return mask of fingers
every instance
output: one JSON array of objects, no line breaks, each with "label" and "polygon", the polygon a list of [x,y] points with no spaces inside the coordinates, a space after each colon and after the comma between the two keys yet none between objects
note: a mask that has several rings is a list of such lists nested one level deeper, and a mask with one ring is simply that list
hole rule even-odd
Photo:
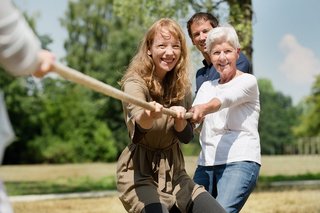
[{"label": "fingers", "polygon": [[38,68],[33,74],[36,77],[41,78],[45,75],[50,71],[52,70],[54,61],[55,61],[55,55],[50,52],[46,50],[40,50],[38,54],[39,60],[40,60],[40,64]]},{"label": "fingers", "polygon": [[203,120],[205,116],[202,111],[200,106],[198,105],[197,105],[193,107],[188,111],[193,113],[191,120],[191,122],[196,123],[201,123]]},{"label": "fingers", "polygon": [[154,110],[145,110],[146,114],[150,117],[154,119],[157,119],[162,117],[162,113],[163,107],[162,105],[154,101],[149,103],[154,107]]},{"label": "fingers", "polygon": [[176,118],[179,119],[184,119],[187,111],[184,107],[180,106],[173,106],[171,107],[170,108],[170,109],[175,111],[176,113]]}]

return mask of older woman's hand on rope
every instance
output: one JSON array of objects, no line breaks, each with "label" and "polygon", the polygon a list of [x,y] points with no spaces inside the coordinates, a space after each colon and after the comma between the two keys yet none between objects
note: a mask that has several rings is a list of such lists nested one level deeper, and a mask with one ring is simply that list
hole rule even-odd
[{"label": "older woman's hand on rope", "polygon": [[198,104],[200,105],[196,105],[192,107],[189,111],[190,112],[194,113],[193,114],[191,121],[193,123],[198,124],[202,123],[203,119],[204,120],[206,113],[207,115],[206,111],[206,107],[205,104]]}]

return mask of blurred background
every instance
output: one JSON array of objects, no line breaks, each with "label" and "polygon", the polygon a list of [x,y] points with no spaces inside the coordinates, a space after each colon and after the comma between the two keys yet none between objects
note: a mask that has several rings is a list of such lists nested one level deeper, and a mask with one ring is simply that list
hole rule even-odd
[{"label": "blurred background", "polygon": [[[303,1],[299,0],[290,1],[228,0],[192,0],[160,1],[126,0],[119,1],[107,0],[84,0],[78,1],[52,0],[48,1],[30,0],[14,0],[15,4],[24,14],[36,33],[41,39],[43,47],[53,51],[61,62],[69,66],[117,88],[120,79],[136,49],[146,29],[156,20],[162,17],[170,17],[178,20],[182,27],[186,30],[186,22],[195,11],[209,11],[218,17],[221,23],[228,22],[235,26],[240,38],[242,50],[252,61],[254,72],[259,81],[261,106],[259,130],[263,155],[287,155],[320,154],[320,49],[317,41],[320,36],[316,21],[320,19],[320,2],[316,0]],[[93,162],[115,162],[122,150],[129,142],[123,118],[121,102],[69,82],[53,74],[41,80],[30,77],[16,79],[0,71],[0,87],[3,92],[8,112],[16,138],[6,150],[2,164],[70,163]],[[189,38],[186,34],[192,56],[191,61],[194,69],[189,78],[194,80],[194,72],[200,65],[202,57],[193,47]],[[183,147],[185,155],[197,155],[200,149],[196,138],[192,143]]]},{"label": "blurred background", "polygon": [[[194,84],[195,72],[201,65],[202,57],[194,48],[186,30],[186,22],[194,12],[207,11],[217,16],[221,23],[227,22],[236,27],[244,54],[250,59],[253,65],[253,74],[258,78],[261,108],[259,127],[261,141],[262,163],[258,184],[243,210],[244,213],[303,212],[320,212],[320,184],[320,50],[319,46],[320,30],[318,22],[320,18],[320,0],[271,0],[267,1],[253,0],[186,0],[164,1],[126,0],[117,1],[109,0],[13,0],[41,40],[43,48],[51,50],[60,62],[119,89],[118,83],[137,48],[140,40],[149,26],[156,20],[163,17],[170,17],[178,21],[185,31],[191,54],[192,71],[189,77]],[[13,130],[15,138],[5,151],[0,173],[16,213],[45,212],[94,213],[103,212],[125,212],[116,195],[116,161],[123,148],[130,142],[123,118],[121,102],[65,80],[54,74],[50,74],[41,80],[31,77],[14,78],[0,70],[0,86],[11,123],[1,127]],[[105,191],[111,191],[112,195],[101,198],[85,199],[80,198],[55,200],[33,202],[19,195]],[[186,145],[182,144],[188,174],[193,175],[200,147],[197,135],[192,142]],[[93,193],[90,197],[98,196]]]}]

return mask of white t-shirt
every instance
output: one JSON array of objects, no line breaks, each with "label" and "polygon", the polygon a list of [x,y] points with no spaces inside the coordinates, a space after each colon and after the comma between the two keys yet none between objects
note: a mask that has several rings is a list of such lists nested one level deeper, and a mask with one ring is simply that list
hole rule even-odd
[{"label": "white t-shirt", "polygon": [[260,141],[258,130],[258,123],[260,110],[259,93],[258,85],[255,76],[244,73],[224,84],[219,84],[217,80],[204,82],[197,93],[197,94],[192,106],[208,102],[213,98],[218,98],[222,103],[221,107],[217,112],[206,115],[203,122],[199,140],[202,148],[198,160],[198,165],[207,166],[219,165],[233,162],[244,161],[253,161],[261,164]]}]

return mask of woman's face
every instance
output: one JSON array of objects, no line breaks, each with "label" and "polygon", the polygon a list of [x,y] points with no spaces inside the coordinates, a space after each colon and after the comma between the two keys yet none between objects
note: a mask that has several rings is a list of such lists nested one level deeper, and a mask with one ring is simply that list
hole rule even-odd
[{"label": "woman's face", "polygon": [[236,62],[239,56],[239,49],[235,48],[227,42],[221,42],[223,43],[216,44],[213,46],[210,52],[210,58],[213,65],[219,73],[221,79],[228,78],[236,73],[237,68],[236,67]]},{"label": "woman's face", "polygon": [[179,40],[169,33],[169,31],[162,29],[163,30],[157,32],[155,35],[152,45],[148,51],[148,56],[149,54],[152,58],[154,62],[155,66],[155,73],[161,80],[165,77],[166,73],[172,70],[176,65],[180,57],[181,53],[181,44]]}]

